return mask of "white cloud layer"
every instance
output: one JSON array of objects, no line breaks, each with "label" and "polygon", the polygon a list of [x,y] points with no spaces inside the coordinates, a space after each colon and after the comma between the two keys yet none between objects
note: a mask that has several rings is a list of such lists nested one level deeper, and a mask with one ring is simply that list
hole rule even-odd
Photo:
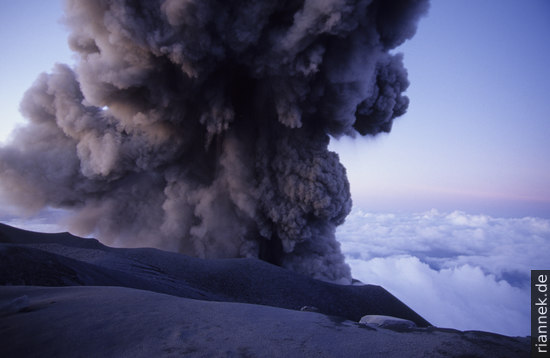
[{"label": "white cloud layer", "polygon": [[0,223],[6,224],[15,227],[37,232],[50,233],[63,232],[68,230],[63,224],[64,222],[65,210],[48,208],[37,213],[24,215],[26,214],[15,208],[4,205],[0,207]]},{"label": "white cloud layer", "polygon": [[550,269],[548,254],[550,247],[550,220],[538,218],[496,218],[484,215],[472,215],[461,212],[443,213],[435,210],[418,214],[372,214],[355,208],[343,226],[339,228],[337,235],[354,277],[366,283],[379,284],[391,292],[435,325],[463,330],[485,330],[508,335],[530,335],[530,295],[529,291],[530,269]]}]

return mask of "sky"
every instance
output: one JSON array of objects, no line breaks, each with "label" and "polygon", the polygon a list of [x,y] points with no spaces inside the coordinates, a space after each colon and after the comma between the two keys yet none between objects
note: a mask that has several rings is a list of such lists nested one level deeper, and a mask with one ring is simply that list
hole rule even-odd
[{"label": "sky", "polygon": [[[377,212],[392,211],[455,210],[509,217],[533,216],[550,217],[550,136],[550,102],[546,97],[550,90],[550,70],[546,64],[550,53],[550,20],[550,4],[543,0],[529,0],[467,1],[433,1],[428,16],[422,19],[415,37],[399,48],[404,54],[411,84],[407,92],[410,102],[408,113],[396,120],[391,133],[373,138],[344,138],[332,141],[331,148],[338,152],[348,172],[355,206]],[[0,44],[4,50],[0,56],[2,84],[0,88],[0,140],[6,140],[14,126],[23,122],[18,106],[23,94],[41,72],[49,71],[56,62],[73,64],[74,60],[66,43],[67,33],[61,22],[62,6],[60,1],[47,2],[32,0],[17,2],[1,0]]]},{"label": "sky", "polygon": [[487,213],[500,216],[550,216],[550,101],[546,98],[550,90],[550,69],[547,64],[550,53],[550,2],[531,0],[467,1],[433,1],[428,16],[422,19],[415,37],[400,48],[404,54],[411,84],[407,93],[411,101],[407,114],[396,120],[390,135],[368,139],[344,139],[334,145],[347,169],[352,187],[352,196],[358,206],[376,211],[415,211],[432,209],[453,210],[459,209],[475,213]]},{"label": "sky", "polygon": [[[391,133],[373,138],[344,138],[331,141],[331,148],[339,153],[350,180],[354,209],[337,234],[355,277],[365,282],[381,284],[433,323],[463,329],[484,329],[510,334],[528,334],[528,270],[549,268],[550,260],[541,253],[550,251],[550,118],[550,70],[547,65],[550,54],[550,2],[543,0],[433,1],[429,14],[422,19],[415,37],[400,47],[411,83],[407,93],[411,101],[408,112],[396,120]],[[50,70],[56,61],[70,64],[74,61],[66,43],[67,34],[59,20],[62,16],[61,1],[15,1],[0,0],[0,77],[0,140],[7,140],[12,129],[24,122],[17,109],[23,94],[41,72]],[[55,230],[51,213],[35,218],[35,228],[45,231]],[[25,224],[4,205],[0,211],[12,223]],[[503,311],[499,312],[490,304],[496,300]],[[450,315],[444,305],[451,305],[456,313]],[[422,292],[430,292],[432,300],[426,300]],[[63,212],[54,212],[54,217],[61,217]]]},{"label": "sky", "polygon": [[59,20],[62,15],[62,1],[47,1],[27,0],[19,2],[0,0],[0,44],[3,50],[0,56],[0,74],[2,81],[0,88],[0,140],[6,141],[15,125],[25,122],[19,111],[19,104],[25,92],[32,84],[40,73],[50,71],[56,62],[72,64],[72,54],[67,44],[67,33]]}]

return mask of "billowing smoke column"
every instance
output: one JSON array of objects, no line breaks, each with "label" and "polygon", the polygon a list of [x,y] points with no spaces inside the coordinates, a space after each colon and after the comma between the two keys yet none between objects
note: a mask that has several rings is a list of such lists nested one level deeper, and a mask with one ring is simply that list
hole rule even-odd
[{"label": "billowing smoke column", "polygon": [[71,209],[70,228],[78,234],[94,234],[105,242],[120,246],[150,245],[203,257],[257,257],[324,280],[347,281],[351,275],[334,236],[336,226],[342,224],[351,207],[348,180],[337,155],[327,149],[329,136],[370,135],[390,131],[393,119],[405,112],[409,100],[401,94],[409,86],[401,55],[388,52],[415,34],[417,19],[428,9],[427,1],[385,0],[141,0],[69,0],[66,4],[66,22],[71,30],[70,46],[80,57],[74,69],[58,64],[50,74],[42,74],[22,100],[21,111],[31,122],[16,132],[12,142],[0,150],[0,178],[5,194],[20,206],[33,211],[47,206]]}]

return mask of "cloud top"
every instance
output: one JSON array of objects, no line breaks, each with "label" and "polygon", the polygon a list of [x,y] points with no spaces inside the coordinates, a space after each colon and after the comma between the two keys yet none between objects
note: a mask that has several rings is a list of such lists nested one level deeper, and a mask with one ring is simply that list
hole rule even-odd
[{"label": "cloud top", "polygon": [[408,214],[367,213],[355,208],[348,217],[346,223],[337,229],[337,235],[354,277],[366,283],[382,285],[435,325],[446,326],[463,330],[471,329],[484,330],[510,335],[528,335],[530,328],[530,270],[547,268],[548,261],[546,253],[550,251],[550,220],[532,217],[516,218],[498,218],[485,215],[474,215],[458,211],[447,213],[434,210],[422,213]]}]

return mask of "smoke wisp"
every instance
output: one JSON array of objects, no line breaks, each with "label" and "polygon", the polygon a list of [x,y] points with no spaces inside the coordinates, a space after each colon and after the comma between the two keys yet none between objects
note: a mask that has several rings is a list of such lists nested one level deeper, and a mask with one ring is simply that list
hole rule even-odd
[{"label": "smoke wisp", "polygon": [[11,143],[0,149],[0,178],[5,197],[26,210],[38,210],[46,206],[71,209],[70,229],[80,235],[94,234],[105,243],[121,246],[149,245],[202,257],[257,257],[321,279],[346,282],[351,276],[335,237],[335,228],[343,222],[351,207],[348,179],[337,155],[327,149],[330,136],[374,135],[391,130],[392,120],[405,112],[409,101],[403,94],[409,84],[401,55],[389,51],[414,35],[418,18],[427,11],[427,1],[347,0],[226,1],[206,0],[97,1],[67,0],[65,21],[70,30],[69,45],[79,56],[75,68],[57,64],[51,73],[41,75],[24,96],[20,109],[30,123],[16,132]]}]

